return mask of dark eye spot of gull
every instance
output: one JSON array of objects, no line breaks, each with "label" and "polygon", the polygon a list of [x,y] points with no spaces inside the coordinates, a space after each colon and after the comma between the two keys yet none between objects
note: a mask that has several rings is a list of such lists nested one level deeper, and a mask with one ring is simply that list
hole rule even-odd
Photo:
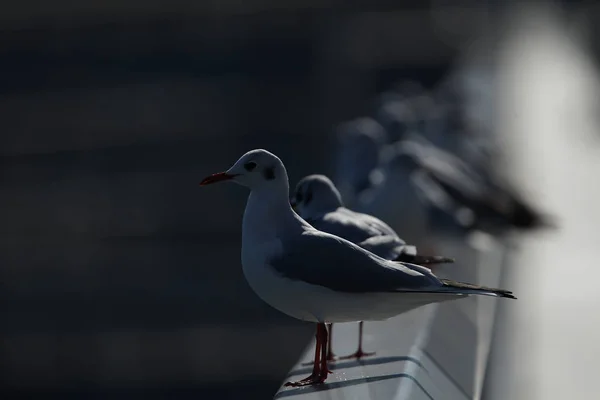
[{"label": "dark eye spot of gull", "polygon": [[312,199],[312,192],[309,188],[306,193],[306,197],[305,204],[308,204]]},{"label": "dark eye spot of gull", "polygon": [[245,169],[250,172],[251,171],[255,169],[257,165],[255,162],[250,161],[250,162],[245,163],[244,166]]},{"label": "dark eye spot of gull", "polygon": [[275,176],[274,167],[268,167],[264,169],[263,174],[266,180],[271,180],[275,179]]}]

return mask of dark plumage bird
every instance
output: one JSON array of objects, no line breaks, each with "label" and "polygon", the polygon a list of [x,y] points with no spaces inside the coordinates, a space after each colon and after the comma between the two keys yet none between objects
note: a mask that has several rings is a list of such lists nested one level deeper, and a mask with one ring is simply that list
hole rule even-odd
[{"label": "dark plumage bird", "polygon": [[407,177],[394,177],[386,184],[395,185],[393,179],[409,179],[424,201],[439,219],[444,214],[456,220],[467,229],[478,229],[492,233],[501,233],[509,229],[528,230],[554,226],[552,221],[519,196],[515,190],[489,176],[483,176],[477,173],[465,163],[451,154],[424,142],[404,141],[396,145],[396,152],[388,162],[397,165],[406,173]]}]

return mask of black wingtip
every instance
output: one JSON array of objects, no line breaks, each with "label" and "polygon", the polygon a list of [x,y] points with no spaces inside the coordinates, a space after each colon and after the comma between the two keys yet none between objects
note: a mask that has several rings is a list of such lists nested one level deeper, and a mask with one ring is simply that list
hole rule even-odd
[{"label": "black wingtip", "polygon": [[492,288],[482,287],[482,289],[493,293],[498,297],[513,299],[517,300],[517,297],[512,293],[514,292],[506,290],[500,289],[496,289]]},{"label": "black wingtip", "polygon": [[447,279],[441,279],[442,283],[446,286],[458,289],[466,289],[484,292],[492,293],[498,297],[508,298],[517,300],[512,291],[501,289],[494,288],[466,283],[454,281]]},{"label": "black wingtip", "polygon": [[440,264],[453,263],[456,261],[452,258],[440,256],[411,255],[406,254],[402,254],[397,257],[394,261],[411,263],[419,265]]},{"label": "black wingtip", "polygon": [[558,229],[558,225],[554,217],[534,209],[534,208],[524,202],[516,201],[510,217],[513,225],[518,229],[526,230],[549,229]]},{"label": "black wingtip", "polygon": [[550,216],[541,216],[541,217],[538,221],[536,227],[540,229],[544,229],[555,230],[560,228],[560,226],[556,219]]}]

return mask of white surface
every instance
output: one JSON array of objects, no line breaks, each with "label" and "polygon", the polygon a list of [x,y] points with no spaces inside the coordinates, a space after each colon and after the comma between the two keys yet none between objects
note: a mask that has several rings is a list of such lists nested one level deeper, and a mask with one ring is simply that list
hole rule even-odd
[{"label": "white surface", "polygon": [[[598,254],[600,247],[600,200],[600,128],[598,123],[599,97],[597,69],[586,54],[581,42],[565,24],[565,15],[555,15],[536,9],[515,23],[513,32],[502,45],[500,81],[501,131],[505,134],[507,148],[512,153],[509,172],[545,208],[557,216],[561,229],[557,232],[526,238],[515,256],[508,285],[520,294],[518,304],[503,303],[502,317],[498,322],[498,338],[488,382],[487,400],[585,399],[598,398],[598,377],[600,373],[600,313],[597,308],[600,303]],[[583,25],[579,24],[571,26],[577,29]]]}]

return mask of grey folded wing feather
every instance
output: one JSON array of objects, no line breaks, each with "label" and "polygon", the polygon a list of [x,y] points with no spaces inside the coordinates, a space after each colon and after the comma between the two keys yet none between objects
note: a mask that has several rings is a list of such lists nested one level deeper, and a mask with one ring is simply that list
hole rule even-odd
[{"label": "grey folded wing feather", "polygon": [[400,256],[401,254],[416,255],[416,247],[407,245],[395,236],[385,235],[373,236],[357,244],[362,248],[371,252],[387,260],[393,260]]},{"label": "grey folded wing feather", "polygon": [[387,224],[381,220],[373,216],[366,214],[360,213],[344,208],[340,208],[338,211],[339,214],[348,216],[346,217],[353,221],[362,229],[366,230],[370,232],[371,236],[377,235],[381,235],[394,236],[400,241],[404,243],[398,236],[396,232]]},{"label": "grey folded wing feather", "polygon": [[486,181],[466,164],[452,155],[434,148],[422,148],[415,157],[418,161],[420,168],[413,172],[411,180],[419,195],[432,207],[449,215],[463,225],[472,225],[477,215],[492,214],[500,212],[498,205],[501,204],[502,196],[497,192],[493,196]]},{"label": "grey folded wing feather", "polygon": [[361,226],[354,221],[348,218],[343,219],[337,218],[337,214],[335,218],[307,218],[306,221],[312,226],[318,230],[338,236],[355,243],[361,242],[378,233],[371,230]]},{"label": "grey folded wing feather", "polygon": [[366,214],[357,213],[341,206],[337,211],[330,212],[318,218],[308,218],[306,219],[312,226],[321,231],[329,233],[343,238],[356,244],[366,240],[374,236],[380,236],[384,235],[389,236],[396,237],[399,242],[404,243],[397,235],[394,230],[382,221]]},{"label": "grey folded wing feather", "polygon": [[413,269],[402,264],[385,260],[365,250],[342,238],[315,230],[311,230],[282,242],[282,252],[268,259],[267,264],[281,275],[290,279],[325,287],[335,291],[361,293],[406,290],[434,289],[442,286],[441,281],[426,270]]},{"label": "grey folded wing feather", "polygon": [[429,173],[432,178],[449,191],[452,196],[458,198],[462,202],[477,201],[485,197],[487,192],[487,186],[485,181],[475,171],[462,161],[456,157],[450,154],[434,148],[429,148],[421,153],[420,162],[421,167]]},{"label": "grey folded wing feather", "polygon": [[458,210],[460,206],[444,189],[436,180],[432,178],[428,172],[424,170],[416,170],[410,174],[410,180],[417,194],[422,201],[429,206],[434,207],[449,214],[453,214]]},{"label": "grey folded wing feather", "polygon": [[321,218],[307,220],[312,226],[319,230],[345,239],[387,260],[393,260],[401,254],[406,253],[416,252],[416,249],[409,248],[403,240],[398,237],[394,230],[382,221],[367,214],[358,213],[342,207],[335,211],[328,213]]},{"label": "grey folded wing feather", "polygon": [[421,153],[420,161],[422,167],[439,186],[443,190],[459,205],[469,208],[479,215],[505,215],[511,212],[514,202],[514,197],[510,190],[495,183],[490,176],[483,176],[461,160],[452,155],[435,148],[431,148]]}]

